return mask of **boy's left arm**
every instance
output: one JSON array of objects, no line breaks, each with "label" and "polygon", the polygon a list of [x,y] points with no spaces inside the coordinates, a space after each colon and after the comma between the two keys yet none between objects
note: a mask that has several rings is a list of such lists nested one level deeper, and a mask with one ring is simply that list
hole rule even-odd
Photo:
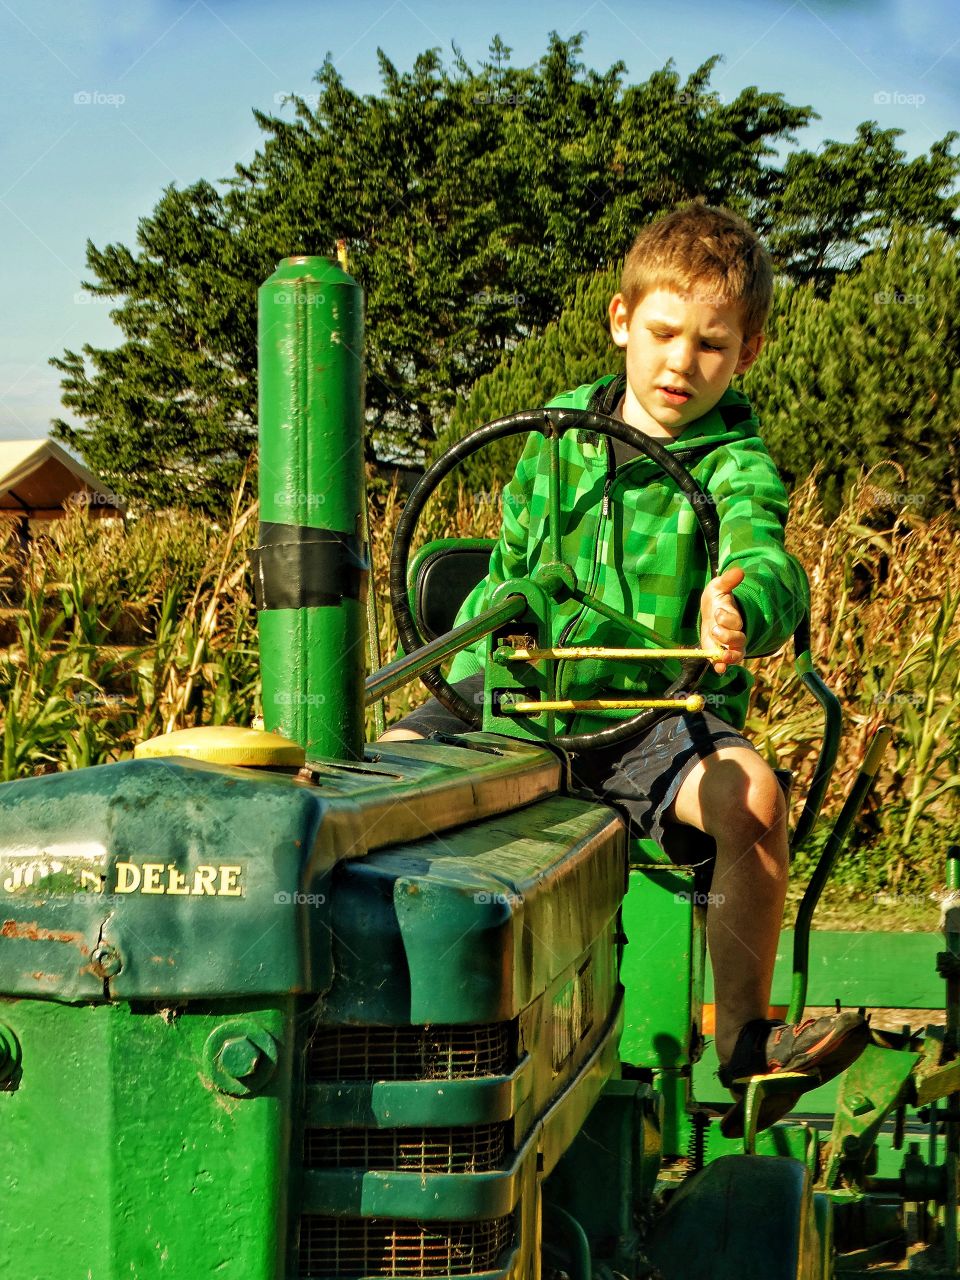
[{"label": "boy's left arm", "polygon": [[704,589],[701,600],[701,645],[708,648],[721,643],[727,650],[726,661],[713,664],[718,673],[750,656],[774,652],[792,635],[808,605],[807,579],[801,564],[784,548],[784,533],[788,512],[788,500],[785,488],[766,449],[757,441],[760,448],[729,450],[709,482],[709,493],[716,507],[720,525],[719,573]]}]

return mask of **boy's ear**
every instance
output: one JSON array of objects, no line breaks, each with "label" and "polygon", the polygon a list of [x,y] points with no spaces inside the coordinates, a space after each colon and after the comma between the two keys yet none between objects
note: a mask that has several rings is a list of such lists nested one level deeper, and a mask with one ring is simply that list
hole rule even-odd
[{"label": "boy's ear", "polygon": [[764,344],[764,336],[761,332],[743,340],[740,355],[734,373],[739,374],[744,373],[754,362],[758,356]]},{"label": "boy's ear", "polygon": [[608,310],[610,329],[612,340],[618,347],[625,348],[628,342],[629,324],[629,314],[626,302],[622,294],[618,292],[611,299]]}]

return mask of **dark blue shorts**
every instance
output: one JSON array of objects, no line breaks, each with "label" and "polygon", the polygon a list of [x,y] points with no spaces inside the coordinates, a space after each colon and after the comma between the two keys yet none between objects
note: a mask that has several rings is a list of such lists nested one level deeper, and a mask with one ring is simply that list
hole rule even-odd
[{"label": "dark blue shorts", "polygon": [[[697,763],[722,747],[735,746],[756,750],[740,733],[709,710],[698,713],[672,713],[641,734],[619,746],[578,754],[572,758],[573,777],[579,790],[615,806],[624,815],[631,836],[655,840],[676,861],[690,866],[709,861],[716,853],[713,839],[697,829],[671,820],[666,816],[683,782]],[[432,699],[395,724],[427,736],[437,733],[454,734],[468,731],[467,725]],[[455,688],[465,699],[481,705],[483,682],[481,674],[456,683]]]}]

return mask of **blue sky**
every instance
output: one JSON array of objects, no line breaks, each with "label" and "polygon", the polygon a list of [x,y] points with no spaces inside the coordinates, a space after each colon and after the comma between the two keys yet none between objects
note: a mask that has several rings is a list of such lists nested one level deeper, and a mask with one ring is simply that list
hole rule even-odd
[{"label": "blue sky", "polygon": [[549,31],[586,33],[584,60],[600,70],[621,58],[631,80],[642,80],[672,57],[683,75],[715,53],[724,56],[711,87],[726,98],[751,83],[817,109],[823,118],[798,138],[811,148],[828,136],[846,141],[865,118],[905,130],[901,145],[913,156],[960,123],[960,9],[955,0],[675,0],[561,0],[474,4],[433,0],[274,0],[128,0],[123,6],[104,0],[0,0],[0,53],[5,94],[0,156],[0,440],[45,436],[52,417],[60,415],[58,378],[46,361],[65,347],[114,345],[118,338],[106,306],[82,294],[86,240],[133,244],[137,219],[151,210],[164,185],[224,177],[255,151],[261,138],[250,110],[281,111],[277,98],[286,92],[310,93],[313,74],[328,52],[351,89],[371,93],[378,88],[377,46],[402,68],[425,48],[459,46],[470,62],[482,59],[495,33],[512,47],[514,64],[531,64],[543,53]]}]

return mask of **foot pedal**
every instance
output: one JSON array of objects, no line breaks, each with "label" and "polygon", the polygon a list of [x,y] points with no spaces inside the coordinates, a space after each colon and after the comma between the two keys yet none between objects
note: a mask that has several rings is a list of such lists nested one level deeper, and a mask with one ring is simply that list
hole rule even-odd
[{"label": "foot pedal", "polygon": [[791,1111],[803,1093],[817,1087],[821,1082],[819,1072],[785,1072],[746,1077],[733,1081],[733,1088],[743,1088],[743,1094],[721,1118],[720,1127],[723,1136],[730,1139],[743,1138],[745,1153],[753,1153],[756,1134],[772,1125]]}]

